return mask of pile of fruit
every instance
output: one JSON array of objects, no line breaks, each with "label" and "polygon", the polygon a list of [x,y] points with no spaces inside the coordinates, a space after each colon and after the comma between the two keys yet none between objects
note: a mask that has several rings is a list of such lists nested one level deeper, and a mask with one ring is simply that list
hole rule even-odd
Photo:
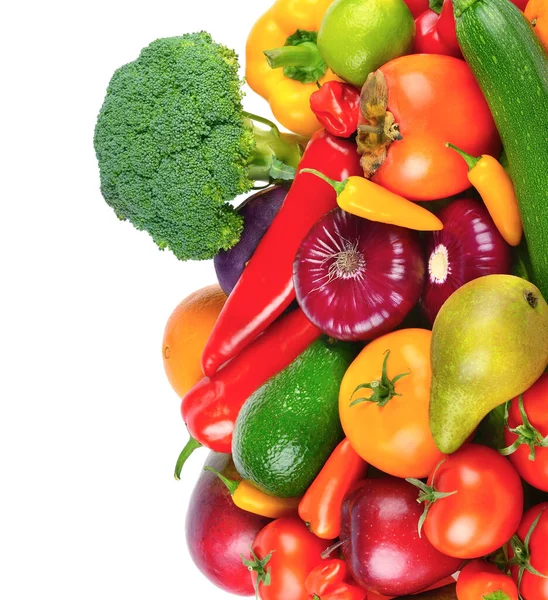
[{"label": "pile of fruit", "polygon": [[[228,592],[271,600],[357,600],[402,597],[471,600],[548,600],[548,288],[548,0],[277,0],[252,28],[246,45],[246,82],[267,101],[284,132],[273,122],[243,110],[238,56],[203,32],[156,40],[114,74],[98,118],[94,139],[104,197],[118,217],[149,233],[158,247],[172,251],[180,260],[214,260],[219,284],[195,292],[178,306],[166,325],[162,355],[169,381],[182,400],[181,412],[191,437],[176,463],[177,480],[190,453],[203,446],[212,450],[193,493],[187,519],[187,542],[198,569]],[[259,189],[239,205],[237,197]]]}]

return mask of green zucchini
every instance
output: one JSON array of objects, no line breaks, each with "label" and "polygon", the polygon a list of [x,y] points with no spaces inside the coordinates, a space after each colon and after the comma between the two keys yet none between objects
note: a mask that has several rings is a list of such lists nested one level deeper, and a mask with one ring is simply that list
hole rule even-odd
[{"label": "green zucchini", "polygon": [[453,0],[459,44],[489,104],[508,157],[510,173],[516,190],[531,262],[533,281],[548,300],[548,57],[528,22],[516,6],[508,0]]}]

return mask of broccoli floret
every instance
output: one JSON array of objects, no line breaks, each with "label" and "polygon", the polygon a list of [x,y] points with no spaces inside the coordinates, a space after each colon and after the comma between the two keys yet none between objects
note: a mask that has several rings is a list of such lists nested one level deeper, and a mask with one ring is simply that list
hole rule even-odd
[{"label": "broccoli floret", "polygon": [[[261,130],[258,144],[250,116],[241,107],[242,91],[238,71],[238,58],[234,51],[214,42],[209,34],[201,32],[156,40],[143,50],[137,60],[118,69],[112,77],[95,128],[94,144],[100,170],[102,195],[120,219],[130,221],[137,229],[146,230],[161,249],[168,248],[180,259],[209,259],[222,249],[228,249],[238,242],[243,226],[242,219],[229,202],[252,188],[256,179],[269,180],[279,159],[296,168],[301,151],[295,141],[285,140],[273,125],[268,132]],[[265,135],[272,143],[264,143]]]}]

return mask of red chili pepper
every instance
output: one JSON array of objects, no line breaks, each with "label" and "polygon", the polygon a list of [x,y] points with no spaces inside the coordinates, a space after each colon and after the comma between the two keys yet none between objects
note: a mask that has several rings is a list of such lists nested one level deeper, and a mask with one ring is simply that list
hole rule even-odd
[{"label": "red chili pepper", "polygon": [[329,133],[341,137],[350,137],[357,129],[360,112],[360,92],[350,84],[337,81],[330,81],[323,84],[320,89],[310,95],[310,106],[318,120]]},{"label": "red chili pepper", "polygon": [[325,561],[312,570],[308,576],[305,583],[306,590],[309,595],[314,596],[322,597],[330,587],[334,587],[344,582],[348,574],[347,564],[342,560],[338,559],[331,559]]},{"label": "red chili pepper", "polygon": [[[329,184],[309,173],[298,173],[282,206],[253,255],[234,289],[226,302],[204,350],[202,361],[203,372],[210,377],[224,363],[235,356],[269,326],[285,309],[295,297],[292,276],[295,255],[304,237],[316,221],[327,212],[337,206],[336,193]],[[352,175],[363,174],[360,164],[360,158],[353,142],[333,136],[324,130],[319,130],[310,141],[298,168],[314,168],[337,180],[342,180]]]},{"label": "red chili pepper", "polygon": [[416,18],[421,14],[426,11],[429,7],[429,0],[405,0],[406,4],[410,10],[414,18]]},{"label": "red chili pepper", "polygon": [[321,596],[319,600],[366,600],[367,596],[367,592],[363,588],[346,583],[342,583],[337,586],[332,588],[328,588],[327,593]]},{"label": "red chili pepper", "polygon": [[344,439],[335,449],[301,500],[299,507],[299,515],[307,524],[310,530],[317,536],[324,539],[334,539],[340,535],[341,509],[344,497],[354,483],[365,476],[367,465],[363,459],[353,450],[348,439]]},{"label": "red chili pepper", "polygon": [[249,396],[272,376],[286,367],[296,358],[320,335],[320,331],[311,324],[299,308],[281,318],[229,363],[210,378],[206,376],[182,398],[181,412],[192,439],[180,455],[175,474],[177,479],[186,459],[195,448],[203,445],[217,452],[231,453],[232,436],[235,421],[242,406]]}]

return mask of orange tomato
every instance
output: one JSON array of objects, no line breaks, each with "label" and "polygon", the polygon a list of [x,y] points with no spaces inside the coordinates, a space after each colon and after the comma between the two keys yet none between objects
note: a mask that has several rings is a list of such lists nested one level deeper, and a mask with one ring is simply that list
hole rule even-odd
[{"label": "orange tomato", "polygon": [[525,9],[525,16],[530,21],[534,28],[534,30],[547,52],[548,52],[548,2],[545,0],[530,0]]},{"label": "orange tomato", "polygon": [[467,165],[444,144],[449,141],[474,156],[488,155],[497,156],[500,149],[500,140],[490,109],[470,68],[464,61],[450,56],[427,54],[416,54],[396,58],[379,69],[385,76],[389,91],[388,109],[394,116],[399,126],[403,139],[390,145],[386,159],[374,176],[373,181],[393,192],[411,200],[434,200],[451,196],[470,188]]},{"label": "orange tomato", "polygon": [[165,328],[162,349],[163,363],[166,374],[175,392],[182,398],[204,376],[201,367],[201,356],[206,343],[227,297],[216,283],[196,291],[183,300],[175,309],[169,318]]},{"label": "orange tomato", "polygon": [[342,427],[353,448],[365,461],[384,472],[402,478],[410,477],[419,478],[426,477],[443,458],[431,435],[428,416],[431,381],[430,355],[431,331],[420,329],[406,329],[396,331],[376,339],[364,348],[348,369],[341,384],[339,403],[339,409]]}]

